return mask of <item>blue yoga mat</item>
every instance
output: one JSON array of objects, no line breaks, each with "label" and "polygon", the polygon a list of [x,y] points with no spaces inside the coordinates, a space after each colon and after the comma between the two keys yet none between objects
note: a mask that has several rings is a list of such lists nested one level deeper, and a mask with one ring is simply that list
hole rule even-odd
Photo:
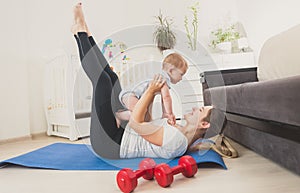
[{"label": "blue yoga mat", "polygon": [[[125,159],[113,160],[100,158],[95,155],[91,149],[90,145],[82,144],[56,143],[50,145],[25,154],[0,162],[0,168],[10,164],[33,168],[53,169],[62,170],[118,170],[127,167],[137,170],[139,162],[144,158]],[[195,152],[188,154],[195,158],[196,162],[200,164],[203,163],[213,163],[217,164],[221,166],[225,169],[227,169],[225,164],[221,156],[212,150],[207,151],[203,151]],[[172,167],[177,166],[179,157],[171,160],[163,159],[158,159],[154,158],[156,163],[168,163]]]}]

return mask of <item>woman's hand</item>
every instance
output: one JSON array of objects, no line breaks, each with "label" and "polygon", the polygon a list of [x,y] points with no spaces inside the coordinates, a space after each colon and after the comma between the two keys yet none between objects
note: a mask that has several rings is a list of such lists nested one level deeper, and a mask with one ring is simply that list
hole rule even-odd
[{"label": "woman's hand", "polygon": [[161,74],[156,74],[154,77],[154,78],[149,84],[148,88],[150,92],[154,94],[154,93],[159,92],[165,83],[165,81],[162,76]]}]

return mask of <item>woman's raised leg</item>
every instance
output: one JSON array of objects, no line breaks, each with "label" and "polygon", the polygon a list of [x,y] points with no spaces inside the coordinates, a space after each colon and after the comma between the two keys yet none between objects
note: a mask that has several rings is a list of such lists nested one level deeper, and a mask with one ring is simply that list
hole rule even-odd
[{"label": "woman's raised leg", "polygon": [[93,99],[92,110],[91,133],[91,140],[92,146],[95,152],[102,157],[117,158],[119,157],[119,146],[123,135],[124,129],[118,128],[115,117],[114,113],[114,109],[112,105],[112,101],[113,85],[110,76],[104,70],[100,63],[96,54],[89,40],[84,24],[84,20],[81,8],[81,5],[76,5],[74,12],[77,32],[76,31],[77,37],[76,38],[78,46],[83,57],[81,61],[84,69],[87,74],[91,80],[93,85]]}]

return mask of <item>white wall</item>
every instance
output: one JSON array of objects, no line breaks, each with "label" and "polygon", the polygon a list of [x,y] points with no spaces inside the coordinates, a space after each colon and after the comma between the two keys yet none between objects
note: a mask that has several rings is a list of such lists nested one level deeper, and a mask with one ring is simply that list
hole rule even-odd
[{"label": "white wall", "polygon": [[[46,131],[46,123],[43,104],[43,81],[44,67],[54,51],[58,49],[64,49],[69,52],[76,52],[76,45],[70,32],[70,27],[72,23],[72,7],[78,1],[72,0],[66,0],[62,1],[56,0],[49,1],[31,0],[24,0],[20,1],[15,0],[2,3],[5,5],[0,14],[0,16],[6,20],[4,27],[1,27],[1,35],[4,34],[4,44],[1,45],[1,65],[2,69],[0,78],[1,92],[1,114],[0,139],[12,138]],[[183,23],[184,15],[188,14],[187,7],[196,1],[190,0],[185,1],[181,0],[112,0],[108,1],[83,0],[84,10],[86,14],[86,19],[97,40],[101,40],[113,32],[135,25],[152,24],[156,21],[153,16],[157,15],[160,8],[164,14],[174,18],[174,25],[178,28],[183,30]],[[201,40],[206,41],[209,33],[214,27],[224,20],[228,21],[237,19],[236,0],[200,0],[199,27]]]},{"label": "white wall", "polygon": [[[57,49],[62,48],[69,52],[76,52],[76,45],[70,32],[70,27],[72,23],[72,7],[77,1],[72,0],[56,1],[49,1],[29,0],[29,14],[30,22],[28,22],[29,27],[28,31],[30,44],[29,45],[28,62],[29,70],[30,130],[31,133],[38,133],[46,130],[46,123],[43,106],[43,74],[44,66],[52,52]],[[183,30],[183,23],[184,15],[188,14],[187,7],[193,4],[194,1],[170,0],[128,0],[126,1],[120,0],[100,1],[90,0],[82,0],[86,19],[91,30],[98,41],[103,39],[112,33],[131,26],[148,24],[152,24],[156,22],[154,18],[158,13],[160,8],[164,14],[174,18],[174,26]],[[235,0],[228,0],[225,2],[218,0],[214,0],[208,1],[204,0],[199,2],[201,10],[199,16],[200,36],[205,37],[210,29],[218,22],[223,15],[232,16],[229,18],[236,18],[236,13]],[[217,2],[220,6],[216,7]]]},{"label": "white wall", "polygon": [[254,51],[256,56],[256,60],[258,60],[259,53],[265,41],[272,36],[277,34],[290,28],[295,25],[300,24],[300,14],[299,9],[300,5],[300,1],[296,0],[251,0],[251,4],[249,0],[238,0],[237,3],[238,13],[239,19],[243,24],[248,35],[250,47],[252,47]]},{"label": "white wall", "polygon": [[72,21],[72,6],[76,1],[72,0],[56,1],[27,0],[28,14],[29,19],[27,23],[28,31],[28,47],[27,45],[28,53],[27,52],[28,61],[27,59],[29,75],[29,103],[30,107],[29,111],[30,127],[30,133],[38,133],[46,131],[46,121],[44,113],[45,113],[43,103],[43,95],[44,67],[55,50],[60,49],[69,49],[70,45],[72,45],[72,36],[70,32]]},{"label": "white wall", "polygon": [[[76,52],[76,46],[69,29],[72,23],[72,8],[77,0],[66,0],[62,1],[56,0],[49,1],[31,0],[14,0],[3,3],[4,7],[0,13],[3,23],[1,30],[2,41],[1,48],[1,63],[0,86],[1,90],[0,101],[1,106],[0,117],[1,122],[0,131],[0,140],[22,136],[46,131],[46,123],[43,106],[43,81],[44,67],[53,52],[58,49],[64,49],[69,52]],[[200,4],[199,21],[199,35],[201,41],[207,43],[208,36],[211,30],[223,22],[242,21],[248,35],[250,45],[257,56],[265,40],[274,35],[300,22],[300,15],[298,11],[300,2],[296,0],[254,0],[250,1],[242,0],[199,0]],[[164,15],[172,16],[176,27],[183,30],[183,22],[184,16],[189,14],[187,7],[193,4],[194,0],[125,0],[112,0],[108,1],[82,0],[88,23],[97,40],[101,40],[113,32],[135,25],[151,24],[155,22],[155,17],[161,8]]]},{"label": "white wall", "polygon": [[0,65],[1,69],[0,74],[0,87],[1,91],[0,100],[0,140],[24,136],[28,136],[30,134],[29,129],[29,117],[28,78],[27,53],[26,47],[27,45],[27,20],[25,6],[25,1],[21,2],[14,0],[12,1],[6,1],[4,7],[3,4],[0,14],[2,27],[0,31],[1,37],[1,47],[0,56],[1,60]]}]

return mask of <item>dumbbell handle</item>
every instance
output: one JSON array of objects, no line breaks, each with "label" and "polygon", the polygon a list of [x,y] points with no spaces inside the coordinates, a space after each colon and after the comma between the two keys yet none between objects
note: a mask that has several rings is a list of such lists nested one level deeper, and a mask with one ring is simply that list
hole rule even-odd
[{"label": "dumbbell handle", "polygon": [[172,170],[172,174],[174,175],[184,172],[184,167],[181,165],[179,165],[174,167],[170,170]]},{"label": "dumbbell handle", "polygon": [[147,169],[143,170],[137,170],[134,172],[137,178],[139,178],[144,175],[147,170]]}]

